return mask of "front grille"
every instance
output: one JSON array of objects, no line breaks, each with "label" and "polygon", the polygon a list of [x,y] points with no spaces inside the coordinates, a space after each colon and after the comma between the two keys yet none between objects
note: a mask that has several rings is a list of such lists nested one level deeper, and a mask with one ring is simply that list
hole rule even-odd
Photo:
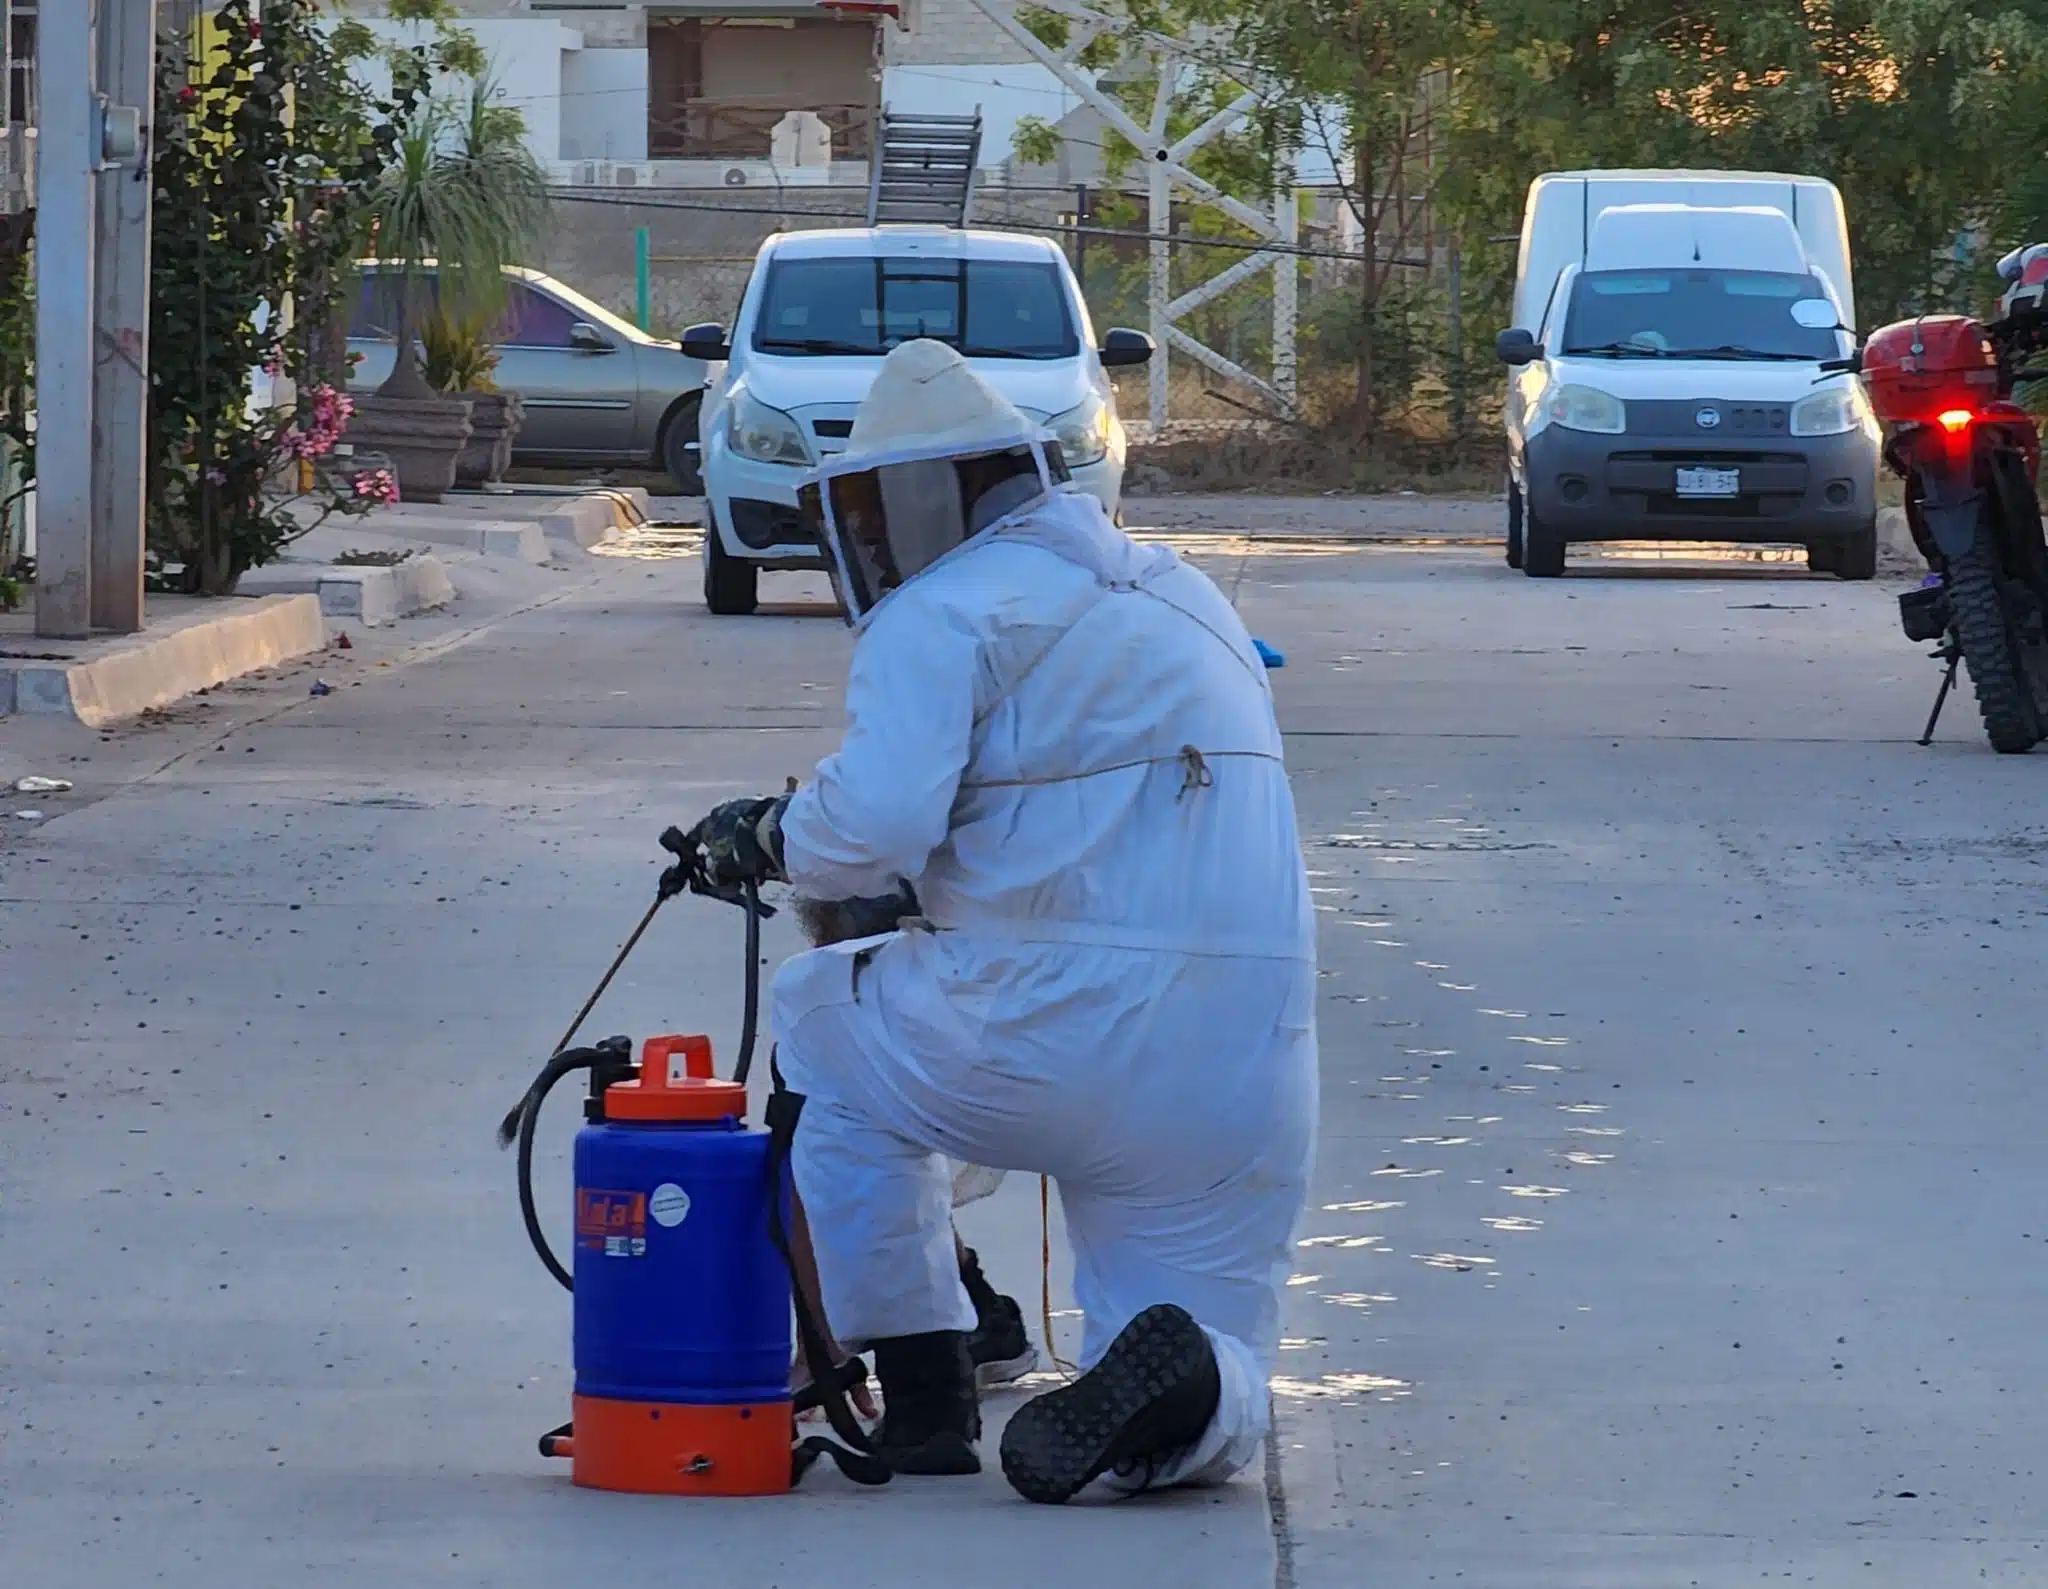
[{"label": "front grille", "polygon": [[[1630,399],[1626,406],[1628,428],[1631,434],[1659,436],[1699,436],[1703,442],[1726,438],[1736,440],[1788,436],[1790,405],[1705,399]],[[1700,425],[1699,419],[1704,412],[1715,416],[1712,424]]]}]

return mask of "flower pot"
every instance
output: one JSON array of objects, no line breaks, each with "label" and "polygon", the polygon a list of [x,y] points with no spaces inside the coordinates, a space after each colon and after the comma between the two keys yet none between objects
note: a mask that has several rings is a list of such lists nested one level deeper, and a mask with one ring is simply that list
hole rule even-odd
[{"label": "flower pot", "polygon": [[456,464],[455,482],[459,487],[476,488],[501,480],[509,467],[514,439],[523,421],[523,399],[515,392],[488,391],[461,394],[472,402],[471,436]]},{"label": "flower pot", "polygon": [[374,394],[360,397],[343,439],[357,448],[374,450],[389,456],[403,502],[436,503],[454,483],[457,461],[471,435],[471,400],[467,397],[435,397],[417,401]]}]

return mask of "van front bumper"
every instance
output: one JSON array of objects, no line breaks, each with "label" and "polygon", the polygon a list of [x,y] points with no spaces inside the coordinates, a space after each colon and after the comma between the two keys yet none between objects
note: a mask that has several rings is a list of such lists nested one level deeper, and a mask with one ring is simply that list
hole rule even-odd
[{"label": "van front bumper", "polygon": [[[1877,436],[1863,429],[1825,437],[1730,437],[1721,446],[1705,445],[1700,435],[1595,434],[1552,424],[1525,443],[1522,478],[1526,502],[1545,527],[1569,542],[1615,540],[1793,543],[1850,535],[1868,527],[1876,516]],[[1735,471],[1738,484],[1733,496],[1704,498],[1678,495],[1679,470]]]}]

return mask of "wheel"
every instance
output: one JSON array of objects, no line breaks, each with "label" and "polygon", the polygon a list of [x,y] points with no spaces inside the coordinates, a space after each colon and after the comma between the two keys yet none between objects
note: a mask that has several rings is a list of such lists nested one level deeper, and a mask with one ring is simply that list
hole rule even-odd
[{"label": "wheel", "polygon": [[1953,627],[1959,641],[1988,738],[1996,752],[2010,754],[2027,752],[2043,737],[2028,673],[2004,606],[1998,567],[1982,529],[1966,552],[1948,559],[1947,586]]},{"label": "wheel", "polygon": [[1506,562],[1511,569],[1521,569],[1524,564],[1524,506],[1520,490],[1510,477],[1506,492],[1507,499]]},{"label": "wheel", "polygon": [[661,441],[662,463],[680,495],[701,496],[704,492],[700,453],[698,449],[700,400],[691,397],[678,404],[664,424]]},{"label": "wheel", "polygon": [[1524,503],[1523,508],[1523,571],[1531,578],[1557,578],[1565,572],[1566,544],[1562,535],[1537,517],[1531,505]]},{"label": "wheel", "polygon": [[733,557],[724,550],[716,524],[708,524],[705,533],[703,557],[705,604],[713,615],[752,615],[757,608],[758,566],[751,561]]},{"label": "wheel", "polygon": [[1838,573],[1840,543],[1831,538],[1807,543],[1806,548],[1809,571],[1818,574]]},{"label": "wheel", "polygon": [[1836,542],[1832,549],[1831,571],[1844,581],[1868,581],[1876,576],[1878,546],[1876,525],[1874,520],[1849,536]]}]

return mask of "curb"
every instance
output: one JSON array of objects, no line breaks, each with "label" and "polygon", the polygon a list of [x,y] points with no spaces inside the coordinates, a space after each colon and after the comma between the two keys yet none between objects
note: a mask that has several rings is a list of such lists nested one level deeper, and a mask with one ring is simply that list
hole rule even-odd
[{"label": "curb", "polygon": [[431,554],[417,554],[396,565],[276,564],[245,574],[242,587],[247,593],[264,595],[309,593],[317,596],[324,617],[352,619],[369,628],[448,604],[457,593],[444,565]]},{"label": "curb", "polygon": [[376,627],[416,613],[448,605],[457,592],[444,566],[431,555],[418,555],[394,566],[331,566],[321,572],[317,592],[323,616],[356,619],[366,627]]},{"label": "curb", "polygon": [[649,522],[648,504],[628,492],[607,490],[564,499],[539,517],[540,528],[549,538],[569,542],[585,550],[617,539],[621,532]]},{"label": "curb", "polygon": [[202,618],[165,633],[120,641],[106,654],[74,661],[42,660],[0,664],[0,711],[69,717],[89,727],[98,727],[172,702],[241,675],[324,649],[327,639],[319,598],[304,593],[231,600],[243,610]]},{"label": "curb", "polygon": [[453,516],[409,516],[366,526],[377,533],[400,539],[451,547],[483,556],[521,560],[538,566],[551,562],[554,554],[540,525],[533,522],[485,521]]}]

